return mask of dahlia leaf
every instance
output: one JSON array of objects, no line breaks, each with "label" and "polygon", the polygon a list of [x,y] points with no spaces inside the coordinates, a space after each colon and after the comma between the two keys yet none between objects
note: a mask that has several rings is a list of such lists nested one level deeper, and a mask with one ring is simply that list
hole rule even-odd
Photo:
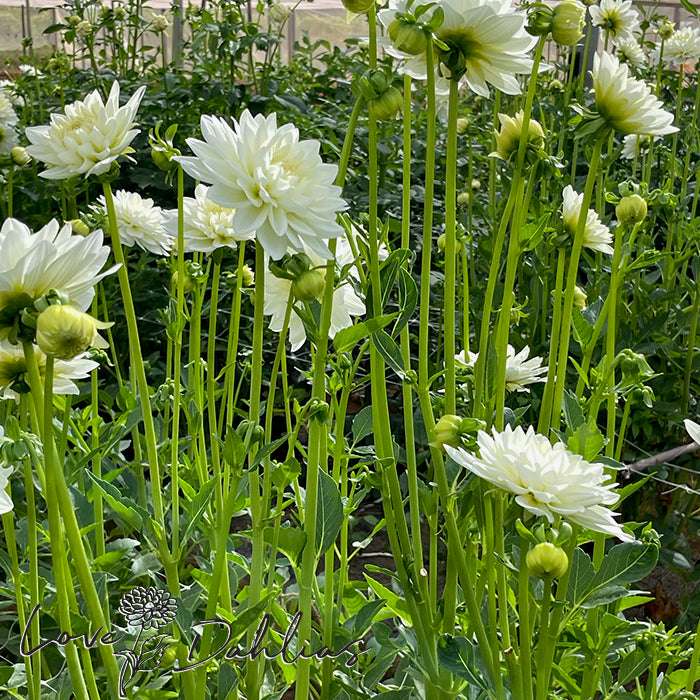
[{"label": "dahlia leaf", "polygon": [[342,527],[344,514],[343,505],[338,486],[332,477],[323,471],[319,470],[319,486],[316,529],[316,548],[317,556],[321,556],[332,546]]}]

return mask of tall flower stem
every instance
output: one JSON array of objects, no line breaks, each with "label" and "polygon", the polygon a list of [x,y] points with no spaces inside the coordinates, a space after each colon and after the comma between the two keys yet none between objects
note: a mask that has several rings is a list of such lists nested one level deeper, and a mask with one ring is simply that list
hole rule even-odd
[{"label": "tall flower stem", "polygon": [[521,537],[520,544],[519,578],[518,585],[519,654],[520,668],[522,672],[522,678],[523,700],[533,700],[533,678],[531,656],[532,633],[530,625],[530,589],[528,568],[525,559],[529,546],[529,542]]},{"label": "tall flower stem", "polygon": [[457,130],[458,94],[458,80],[450,80],[448,118],[446,167],[445,220],[445,234],[446,238],[445,251],[444,312],[445,414],[456,414],[456,373],[455,369],[456,339],[456,289],[457,285],[456,274],[456,246]]},{"label": "tall flower stem", "polygon": [[550,642],[549,627],[552,586],[552,578],[548,575],[544,580],[543,592],[540,609],[540,636],[538,645],[537,666],[538,670],[536,684],[536,700],[547,700],[548,694],[548,683],[549,679],[544,662],[548,654],[547,646]]},{"label": "tall flower stem", "polygon": [[592,197],[593,188],[600,163],[604,138],[599,138],[594,145],[588,175],[586,181],[583,200],[575,237],[569,262],[563,310],[559,347],[559,356],[552,408],[552,416],[550,425],[555,429],[559,428],[561,417],[561,407],[565,385],[574,301],[574,296],[578,270],[587,216]]}]

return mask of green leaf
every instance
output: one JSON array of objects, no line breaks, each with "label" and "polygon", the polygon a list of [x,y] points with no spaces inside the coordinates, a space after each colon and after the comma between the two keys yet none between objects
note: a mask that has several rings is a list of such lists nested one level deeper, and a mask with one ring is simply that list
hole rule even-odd
[{"label": "green leaf", "polygon": [[586,593],[589,589],[595,577],[595,571],[590,557],[580,548],[575,548],[573,554],[566,598],[573,605],[578,605],[584,600]]},{"label": "green leaf", "polygon": [[372,406],[366,406],[354,417],[352,425],[353,442],[357,443],[372,433],[373,427],[372,410]]},{"label": "green leaf", "polygon": [[487,691],[488,686],[485,680],[485,675],[479,667],[478,651],[466,637],[457,637],[447,634],[443,634],[438,643],[438,658],[440,664],[456,675]]},{"label": "green leaf", "polygon": [[566,423],[573,434],[585,421],[585,418],[581,406],[577,397],[574,393],[567,389],[564,393],[563,400],[563,410]]},{"label": "green leaf", "polygon": [[372,339],[377,349],[391,369],[403,378],[405,375],[405,369],[402,356],[399,348],[395,340],[383,330],[379,330],[372,334]]},{"label": "green leaf", "polygon": [[411,274],[405,268],[401,268],[399,274],[398,286],[399,292],[399,314],[394,326],[392,334],[395,337],[401,331],[411,318],[417,305],[418,297],[418,290],[417,285]]},{"label": "green leaf", "polygon": [[636,649],[624,657],[619,669],[617,681],[621,686],[640,676],[650,665],[651,661],[651,657],[639,649]]},{"label": "green leaf", "polygon": [[[301,562],[301,556],[307,540],[306,534],[300,528],[288,525],[283,525],[278,530],[277,549],[285,555],[294,566],[299,566]],[[263,536],[266,543],[271,544],[273,540],[274,528],[270,527],[264,528]]]},{"label": "green leaf", "polygon": [[593,331],[593,326],[587,321],[578,308],[573,308],[573,326],[574,336],[576,340],[583,349],[586,349],[591,340]]},{"label": "green leaf", "polygon": [[690,2],[690,0],[679,0],[685,9],[698,18],[700,16],[698,10],[693,3]]},{"label": "green leaf", "polygon": [[378,599],[385,601],[386,607],[406,624],[410,626],[412,623],[411,616],[405,601],[388,588],[379,582],[365,574],[363,575],[371,589]]},{"label": "green leaf", "polygon": [[597,425],[590,423],[582,423],[576,430],[567,443],[567,448],[571,451],[584,457],[585,460],[592,461],[599,453],[605,443],[605,438]]},{"label": "green leaf", "polygon": [[343,627],[350,632],[353,639],[360,639],[367,633],[373,621],[377,615],[385,605],[384,599],[377,599],[367,603],[354,615],[343,623]]},{"label": "green leaf", "polygon": [[333,340],[333,344],[337,352],[350,351],[361,340],[366,338],[376,331],[383,328],[391,323],[397,315],[397,313],[392,313],[368,319],[353,326],[339,330],[336,334]]},{"label": "green leaf", "polygon": [[86,472],[102,495],[115,512],[128,527],[133,530],[141,531],[145,524],[150,518],[150,514],[144,509],[131,499],[121,494],[117,488],[112,484],[96,476],[91,471]]},{"label": "green leaf", "polygon": [[243,468],[246,456],[246,449],[243,441],[236,431],[231,427],[228,426],[222,450],[222,457],[228,466],[235,471]]},{"label": "green leaf", "polygon": [[181,539],[183,543],[187,542],[188,538],[198,523],[210,501],[212,492],[219,478],[217,475],[203,484],[192,501],[188,508],[190,514],[190,518]]},{"label": "green leaf", "polygon": [[333,544],[339,533],[343,523],[343,505],[338,486],[330,475],[319,469],[319,486],[316,527],[316,550],[317,556],[323,555]]}]

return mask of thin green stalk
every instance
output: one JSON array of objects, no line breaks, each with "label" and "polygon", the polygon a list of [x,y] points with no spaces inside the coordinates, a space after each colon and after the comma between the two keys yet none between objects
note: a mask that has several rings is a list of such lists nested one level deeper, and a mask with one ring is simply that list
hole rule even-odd
[{"label": "thin green stalk", "polygon": [[557,372],[552,409],[552,417],[550,425],[555,429],[559,428],[561,417],[561,407],[565,385],[574,301],[574,295],[578,272],[578,268],[587,216],[592,197],[593,188],[600,163],[601,155],[604,139],[601,138],[595,143],[586,181],[583,200],[576,233],[569,262],[566,291],[565,291],[559,348],[559,359],[557,365]]},{"label": "thin green stalk", "polygon": [[700,278],[696,272],[693,303],[691,309],[691,320],[688,334],[684,372],[684,379],[681,400],[681,413],[687,416],[691,392],[690,387],[696,343],[698,322],[698,318],[700,311]]},{"label": "thin green stalk", "polygon": [[544,578],[543,595],[540,610],[540,635],[538,644],[537,665],[538,670],[536,682],[536,700],[547,700],[548,694],[548,684],[549,678],[545,671],[545,667],[544,662],[547,657],[547,646],[549,642],[549,615],[551,602],[552,584],[552,578],[548,576]]},{"label": "thin green stalk", "polygon": [[530,543],[522,537],[520,543],[520,551],[518,597],[519,641],[519,657],[522,682],[523,700],[533,700],[533,686],[532,682],[533,676],[531,658],[532,632],[530,625],[530,592],[528,568],[525,559]]}]

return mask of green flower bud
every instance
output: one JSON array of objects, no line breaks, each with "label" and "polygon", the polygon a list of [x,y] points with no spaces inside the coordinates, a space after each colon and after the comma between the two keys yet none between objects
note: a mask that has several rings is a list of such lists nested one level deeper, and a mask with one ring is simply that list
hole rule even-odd
[{"label": "green flower bud", "polygon": [[471,188],[472,190],[477,191],[481,189],[481,181],[477,179],[472,179],[471,184],[470,182]]},{"label": "green flower bud", "polygon": [[87,37],[91,35],[93,31],[93,27],[91,23],[86,20],[81,20],[76,27],[76,32],[83,37]]},{"label": "green flower bud", "polygon": [[80,16],[75,14],[68,17],[67,20],[68,25],[72,27],[77,27],[79,23],[80,25],[81,20]]},{"label": "green flower bud", "polygon": [[435,426],[435,436],[434,443],[442,448],[445,444],[455,447],[460,444],[460,428],[462,420],[458,415],[447,414],[442,416],[437,422]]},{"label": "green flower bud", "polygon": [[394,47],[398,50],[414,56],[423,54],[426,49],[428,36],[425,30],[414,22],[410,22],[403,18],[392,20],[388,28],[388,33]]},{"label": "green flower bud", "polygon": [[446,247],[446,235],[447,234],[443,233],[438,237],[437,241],[437,245],[440,252],[444,252]]},{"label": "green flower bud", "polygon": [[552,91],[559,92],[563,92],[564,88],[562,82],[556,79],[549,81],[549,87]]},{"label": "green flower bud", "polygon": [[388,120],[394,118],[401,109],[403,102],[403,97],[400,91],[396,87],[390,86],[377,98],[368,101],[368,108],[371,115],[378,121]]},{"label": "green flower bud", "polygon": [[463,135],[467,131],[469,124],[469,120],[465,117],[461,117],[457,119],[457,131],[458,135]]},{"label": "green flower bud", "polygon": [[68,222],[71,226],[72,232],[77,235],[86,236],[90,233],[90,228],[85,222],[80,219],[73,219]]},{"label": "green flower bud", "polygon": [[274,22],[278,24],[282,24],[291,16],[292,12],[291,8],[281,3],[277,2],[270,7],[269,13],[270,19]]},{"label": "green flower bud", "polygon": [[674,27],[674,23],[665,20],[657,29],[657,33],[661,39],[666,40],[671,38],[675,32]]},{"label": "green flower bud", "polygon": [[368,12],[371,7],[375,4],[375,0],[342,0],[343,6],[348,10],[356,14],[360,14]]},{"label": "green flower bud", "polygon": [[248,265],[244,265],[242,272],[242,283],[244,287],[252,287],[255,283],[255,276],[253,271]]},{"label": "green flower bud", "polygon": [[[192,277],[185,272],[184,276],[183,289],[185,293],[191,292],[194,287],[194,283]],[[178,289],[179,274],[177,270],[172,273],[171,280],[172,287],[176,290]]]},{"label": "green flower bud", "polygon": [[115,20],[119,21],[123,21],[127,16],[127,12],[125,8],[121,5],[116,5],[113,10]]},{"label": "green flower bud", "polygon": [[[523,126],[524,114],[521,109],[514,118],[503,114],[498,114],[501,125],[501,131],[495,132],[496,142],[496,150],[489,155],[507,161],[518,150]],[[538,149],[542,148],[544,144],[544,133],[540,123],[530,117],[528,125],[528,133],[527,137],[528,147],[532,147]]]},{"label": "green flower bud", "polygon": [[171,158],[164,150],[156,148],[151,148],[151,156],[154,163],[161,171],[168,172],[177,166],[176,162],[172,161]]},{"label": "green flower bud", "polygon": [[112,324],[103,323],[80,311],[71,306],[52,304],[38,315],[36,325],[36,342],[45,354],[54,356],[59,359],[69,360],[84,352],[91,346],[102,347],[108,347],[107,343],[98,335],[98,328],[109,328]]},{"label": "green flower bud", "polygon": [[14,163],[19,166],[25,166],[31,163],[31,158],[28,154],[25,148],[20,146],[12,147],[11,153],[11,157]]},{"label": "green flower bud", "polygon": [[622,198],[616,207],[616,215],[618,220],[621,224],[634,225],[643,222],[647,214],[647,203],[639,194],[633,194],[632,195]]},{"label": "green flower bud", "polygon": [[552,10],[548,8],[546,9],[537,9],[528,16],[526,31],[533,36],[545,36],[550,33],[552,27],[553,17]]},{"label": "green flower bud", "polygon": [[586,9],[584,5],[577,0],[564,0],[554,8],[551,28],[552,36],[555,42],[561,46],[575,46],[583,36]]},{"label": "green flower bud", "polygon": [[582,310],[586,308],[587,297],[586,293],[582,288],[575,284],[574,293],[574,306],[580,310]]},{"label": "green flower bud", "polygon": [[320,269],[310,269],[299,276],[292,284],[292,291],[295,298],[301,301],[309,301],[315,298],[319,299],[322,297],[325,286],[325,272]]},{"label": "green flower bud", "polygon": [[538,578],[551,578],[558,579],[565,574],[568,569],[569,563],[568,558],[564,550],[548,542],[544,542],[537,545],[528,551],[526,558],[526,564],[530,574]]},{"label": "green flower bud", "polygon": [[462,206],[468,206],[470,199],[470,193],[465,191],[458,194],[457,199],[457,203]]}]

